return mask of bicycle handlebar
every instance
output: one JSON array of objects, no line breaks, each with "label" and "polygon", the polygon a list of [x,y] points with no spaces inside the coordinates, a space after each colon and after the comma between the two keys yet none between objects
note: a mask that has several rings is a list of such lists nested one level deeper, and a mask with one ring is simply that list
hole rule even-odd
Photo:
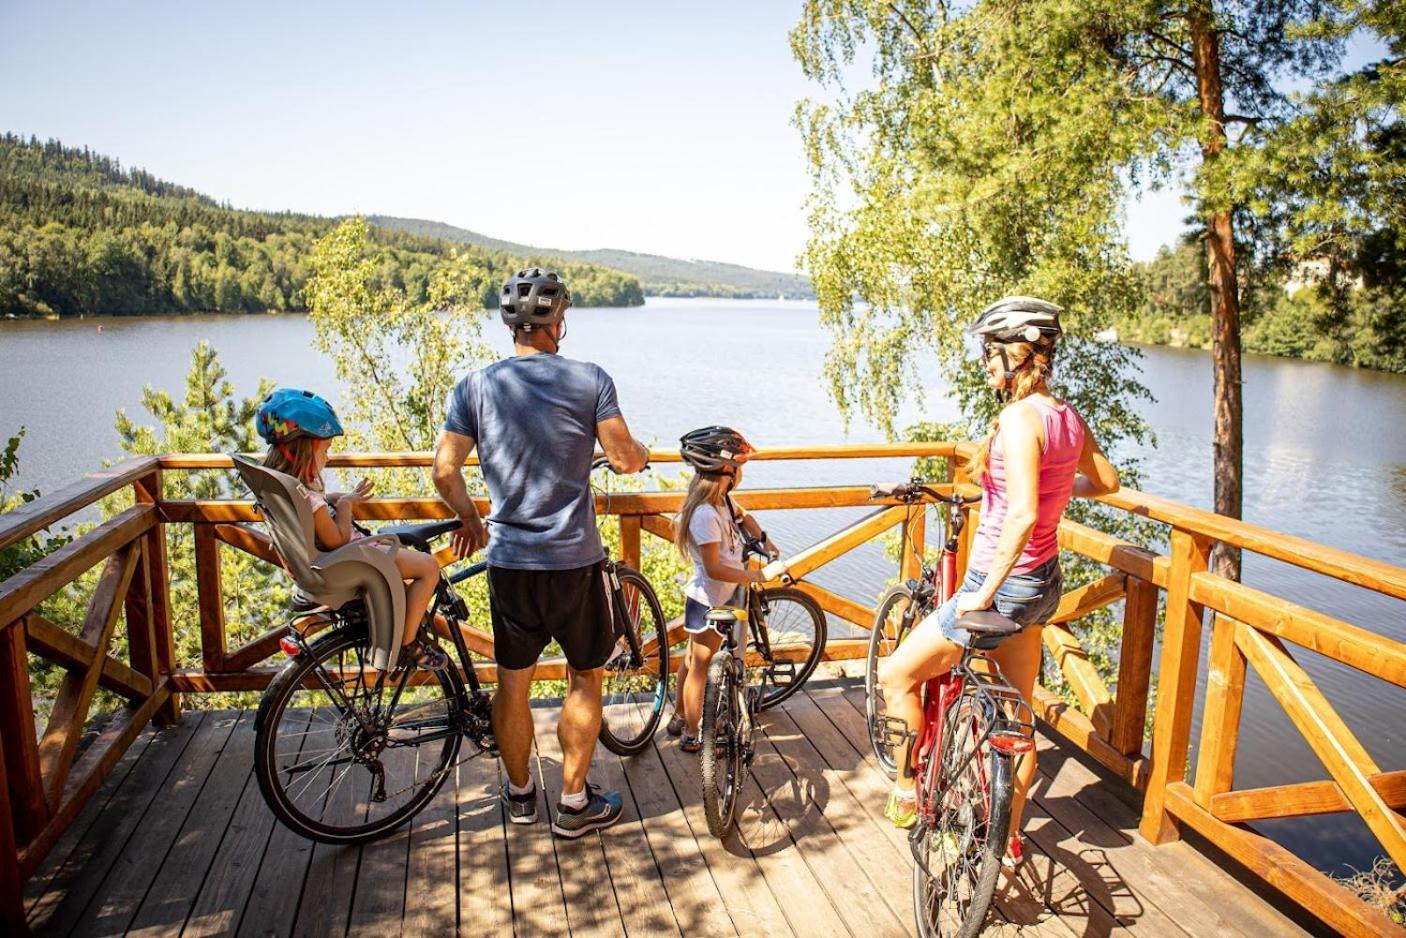
[{"label": "bicycle handlebar", "polygon": [[967,505],[981,501],[981,494],[965,494],[954,488],[952,494],[944,495],[927,485],[916,481],[902,483],[884,483],[871,485],[869,499],[890,498],[906,501],[917,501],[924,495],[940,503]]}]

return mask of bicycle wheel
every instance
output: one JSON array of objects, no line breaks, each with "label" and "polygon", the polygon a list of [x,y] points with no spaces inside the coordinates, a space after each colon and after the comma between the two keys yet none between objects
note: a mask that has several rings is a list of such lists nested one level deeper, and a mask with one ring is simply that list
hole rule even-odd
[{"label": "bicycle wheel", "polygon": [[700,765],[706,819],[710,832],[720,839],[725,838],[734,820],[739,791],[743,782],[743,749],[741,735],[744,702],[730,653],[719,652],[710,664],[704,699],[700,731],[701,748]]},{"label": "bicycle wheel", "polygon": [[619,600],[628,628],[633,630],[642,653],[638,660],[633,656],[627,639],[621,636],[611,659],[605,664],[602,691],[602,719],[599,738],[608,749],[619,755],[636,755],[648,745],[660,721],[666,700],[669,676],[669,647],[664,616],[655,592],[643,574],[629,568],[617,565],[616,574],[620,587]]},{"label": "bicycle wheel", "polygon": [[766,629],[774,660],[772,665],[751,667],[749,681],[754,681],[761,691],[759,710],[765,710],[785,700],[801,687],[817,666],[825,646],[827,630],[825,613],[811,596],[790,586],[763,590],[758,597],[762,618],[760,625]]},{"label": "bicycle wheel", "polygon": [[963,694],[947,709],[941,760],[931,767],[930,776],[942,775],[934,787],[924,787],[936,800],[930,815],[914,832],[913,900],[918,931],[921,938],[974,938],[985,924],[1007,844],[1012,796],[1012,758],[986,745],[976,752],[992,716],[975,697]]},{"label": "bicycle wheel", "polygon": [[911,629],[917,617],[911,591],[906,585],[897,585],[888,590],[879,604],[871,631],[865,667],[865,695],[867,727],[872,748],[880,767],[890,779],[896,778],[896,765],[893,749],[888,741],[883,696],[877,674],[880,660],[892,653]]},{"label": "bicycle wheel", "polygon": [[393,701],[395,684],[390,673],[379,689],[365,678],[366,637],[358,630],[341,629],[316,640],[308,651],[290,660],[266,689],[256,715],[255,772],[263,796],[278,820],[304,837],[332,844],[364,843],[389,834],[422,809],[436,794],[452,770],[461,744],[462,681],[452,666],[428,676],[428,684],[407,688]]}]

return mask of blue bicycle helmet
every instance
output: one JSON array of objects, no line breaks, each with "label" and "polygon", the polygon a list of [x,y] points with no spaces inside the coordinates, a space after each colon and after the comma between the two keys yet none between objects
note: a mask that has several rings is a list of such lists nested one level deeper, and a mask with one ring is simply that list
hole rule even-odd
[{"label": "blue bicycle helmet", "polygon": [[329,438],[342,435],[343,429],[331,405],[320,396],[310,391],[292,388],[279,388],[270,392],[261,402],[256,412],[256,428],[260,437],[270,444],[278,444],[301,435],[317,438]]}]

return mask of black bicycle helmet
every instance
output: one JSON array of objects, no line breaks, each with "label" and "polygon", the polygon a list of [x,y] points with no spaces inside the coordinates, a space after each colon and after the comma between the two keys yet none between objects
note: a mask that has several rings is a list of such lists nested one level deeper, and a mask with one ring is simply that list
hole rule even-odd
[{"label": "black bicycle helmet", "polygon": [[1025,296],[1007,296],[988,306],[980,315],[974,324],[967,329],[967,333],[988,342],[1027,342],[1043,345],[1051,345],[1063,334],[1059,320],[1060,306],[1037,298]]},{"label": "black bicycle helmet", "polygon": [[567,309],[571,306],[571,296],[565,284],[555,272],[537,266],[519,271],[503,285],[500,306],[503,322],[511,326],[531,328],[561,322]]},{"label": "black bicycle helmet", "polygon": [[680,440],[680,453],[686,463],[705,474],[726,474],[736,469],[746,462],[756,450],[741,434],[730,428],[722,426],[711,426],[688,432]]}]

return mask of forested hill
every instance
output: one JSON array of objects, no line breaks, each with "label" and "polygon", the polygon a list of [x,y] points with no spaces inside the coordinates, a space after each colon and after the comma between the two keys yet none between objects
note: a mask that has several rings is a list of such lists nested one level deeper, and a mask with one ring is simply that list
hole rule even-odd
[{"label": "forested hill", "polygon": [[[226,312],[303,311],[313,246],[339,219],[298,214],[244,211],[89,150],[7,134],[0,136],[0,316],[134,315],[210,311]],[[384,285],[402,291],[409,303],[425,304],[432,275],[450,270],[471,295],[455,299],[495,307],[499,286],[516,268],[546,260],[528,250],[513,252],[384,228],[373,228],[375,260]],[[637,277],[593,263],[574,261],[559,265],[579,306],[640,305],[644,291]]]},{"label": "forested hill", "polygon": [[538,255],[599,264],[632,274],[642,280],[645,295],[670,296],[710,296],[744,298],[771,298],[783,295],[789,298],[814,298],[809,279],[799,275],[754,269],[739,265],[712,261],[686,260],[614,249],[568,250],[534,247],[500,240],[469,230],[430,220],[371,215],[368,220],[379,227],[474,245],[488,249],[520,254]]}]

